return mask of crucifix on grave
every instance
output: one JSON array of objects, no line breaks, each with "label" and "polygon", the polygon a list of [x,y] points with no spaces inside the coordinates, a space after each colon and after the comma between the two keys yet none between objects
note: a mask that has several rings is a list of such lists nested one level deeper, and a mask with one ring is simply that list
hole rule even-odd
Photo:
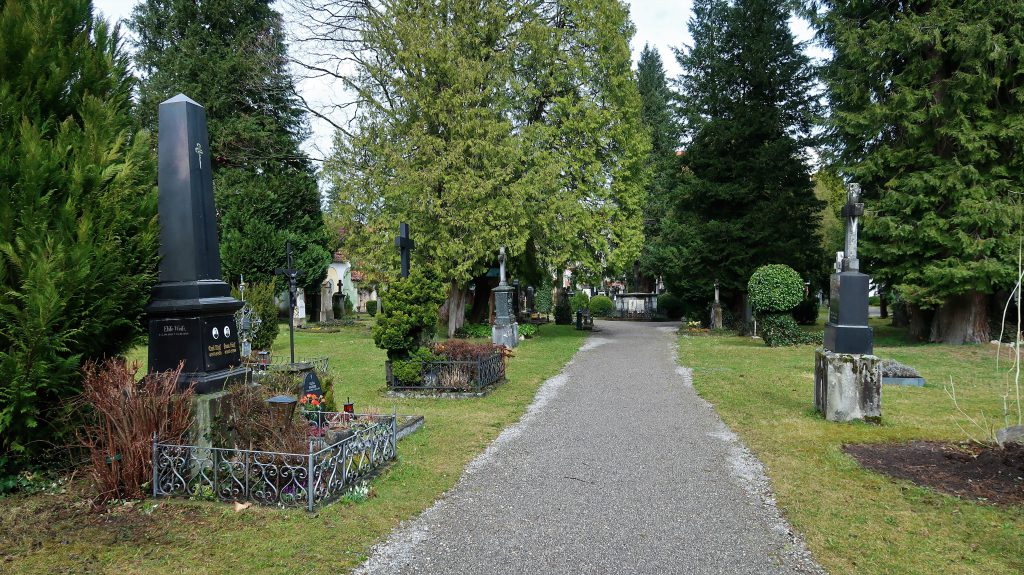
[{"label": "crucifix on grave", "polygon": [[415,242],[409,236],[409,228],[408,224],[403,222],[400,225],[399,235],[395,238],[395,246],[399,248],[401,263],[401,273],[402,277],[408,277],[410,270],[410,252],[415,246]]},{"label": "crucifix on grave", "polygon": [[815,385],[815,406],[830,421],[846,421],[854,419],[878,420],[881,416],[880,379],[877,368],[879,359],[873,355],[873,334],[868,322],[868,298],[870,278],[859,271],[859,261],[857,252],[858,220],[864,213],[864,204],[860,202],[860,185],[852,183],[847,186],[848,200],[841,212],[846,219],[845,253],[836,256],[842,270],[831,275],[830,290],[829,319],[825,326],[824,347],[816,352]]},{"label": "crucifix on grave", "polygon": [[284,268],[275,268],[275,275],[281,275],[285,277],[287,281],[288,291],[289,325],[289,331],[291,363],[295,364],[294,333],[294,317],[297,294],[297,277],[304,272],[295,268],[293,261],[293,255],[290,240],[286,242],[286,248],[287,266]]}]

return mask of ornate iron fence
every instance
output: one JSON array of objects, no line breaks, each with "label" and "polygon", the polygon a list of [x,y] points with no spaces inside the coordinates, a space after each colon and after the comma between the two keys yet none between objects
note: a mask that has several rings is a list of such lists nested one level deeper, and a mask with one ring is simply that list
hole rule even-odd
[{"label": "ornate iron fence", "polygon": [[[397,445],[397,415],[371,416],[373,424],[354,428],[348,436],[329,444],[323,437],[310,439],[308,453],[288,453],[161,443],[153,438],[152,479],[154,497],[186,497],[225,501],[250,501],[258,504],[294,507],[305,506],[309,512],[334,500],[354,485],[395,457]],[[325,419],[334,416],[353,417],[349,414],[323,413]]]},{"label": "ornate iron fence", "polygon": [[396,391],[447,392],[475,392],[501,381],[506,377],[506,364],[504,356],[499,351],[487,356],[475,360],[455,361],[442,361],[420,362],[418,385],[400,381],[394,376],[392,362],[386,361],[386,378],[389,389]]}]

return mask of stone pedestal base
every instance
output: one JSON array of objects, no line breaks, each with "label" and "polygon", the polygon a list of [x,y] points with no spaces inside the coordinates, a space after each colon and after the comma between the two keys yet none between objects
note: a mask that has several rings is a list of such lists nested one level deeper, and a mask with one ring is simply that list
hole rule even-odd
[{"label": "stone pedestal base", "polygon": [[212,447],[212,429],[214,421],[223,414],[222,405],[228,394],[227,390],[213,393],[196,394],[192,400],[193,421],[191,430],[192,444],[201,447]]},{"label": "stone pedestal base", "polygon": [[723,313],[721,305],[715,302],[712,307],[710,321],[710,329],[723,329]]},{"label": "stone pedestal base", "polygon": [[508,348],[515,348],[518,344],[519,338],[518,325],[515,321],[510,324],[503,326],[496,324],[492,327],[492,342],[497,345],[503,345]]},{"label": "stone pedestal base", "polygon": [[881,387],[880,358],[870,355],[836,353],[823,349],[817,349],[815,359],[815,377],[814,400],[816,410],[820,412],[830,421],[843,422],[855,420],[861,420],[878,423],[881,419]]}]

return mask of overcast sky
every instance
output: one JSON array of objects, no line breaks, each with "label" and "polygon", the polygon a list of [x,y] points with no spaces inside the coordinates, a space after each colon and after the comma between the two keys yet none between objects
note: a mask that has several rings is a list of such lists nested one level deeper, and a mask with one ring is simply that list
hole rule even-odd
[{"label": "overcast sky", "polygon": [[[646,42],[656,47],[662,56],[669,77],[675,77],[680,71],[671,48],[690,43],[690,38],[686,26],[691,14],[692,0],[626,0],[631,7],[631,16],[636,28],[636,34],[631,44],[635,61]],[[312,137],[305,147],[312,157],[319,159],[330,152],[331,130],[327,123],[311,118]],[[109,19],[121,19],[129,17],[137,0],[93,0],[96,10]],[[332,89],[322,81],[307,80],[300,83],[298,88],[312,105],[328,103]],[[799,39],[806,40],[810,35],[808,28],[802,22],[794,21],[793,29]]]}]

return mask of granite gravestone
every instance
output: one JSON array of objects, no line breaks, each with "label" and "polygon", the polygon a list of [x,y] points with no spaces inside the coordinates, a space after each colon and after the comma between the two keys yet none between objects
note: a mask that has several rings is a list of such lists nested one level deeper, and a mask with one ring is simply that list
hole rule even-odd
[{"label": "granite gravestone", "polygon": [[302,392],[304,396],[311,394],[321,398],[324,394],[321,383],[315,372],[311,371],[306,373],[303,380],[303,387]]},{"label": "granite gravestone", "polygon": [[824,345],[826,349],[838,353],[861,354],[871,354],[873,349],[872,331],[868,324],[868,305],[869,277],[859,271],[859,261],[857,255],[857,227],[858,219],[863,213],[863,204],[859,202],[860,190],[858,184],[850,184],[848,188],[848,202],[843,208],[842,214],[847,218],[845,252],[845,256],[842,260],[842,271],[831,275],[829,317],[825,327]]},{"label": "granite gravestone", "polygon": [[872,332],[868,324],[868,277],[860,272],[857,254],[857,220],[863,213],[863,204],[859,202],[860,189],[856,183],[848,186],[848,202],[842,211],[847,220],[845,255],[840,262],[841,270],[832,276],[829,316],[825,331],[824,347],[816,350],[814,399],[815,407],[827,420],[841,422],[854,420],[881,421],[881,384],[880,359],[872,354]]},{"label": "granite gravestone", "polygon": [[500,272],[500,281],[498,286],[493,290],[495,306],[495,322],[492,328],[492,343],[499,345],[503,345],[509,348],[515,348],[518,343],[518,325],[514,316],[514,288],[506,283],[506,259],[505,248],[501,247],[499,255]]},{"label": "granite gravestone", "polygon": [[151,300],[146,309],[149,325],[149,371],[173,370],[182,360],[185,364],[178,383],[183,387],[194,380],[197,394],[217,391],[231,380],[244,378],[249,370],[240,367],[239,344],[234,315],[244,304],[231,296],[230,287],[222,280],[212,184],[212,170],[204,107],[180,94],[159,105],[158,167],[160,239],[159,281],[152,289]]}]

